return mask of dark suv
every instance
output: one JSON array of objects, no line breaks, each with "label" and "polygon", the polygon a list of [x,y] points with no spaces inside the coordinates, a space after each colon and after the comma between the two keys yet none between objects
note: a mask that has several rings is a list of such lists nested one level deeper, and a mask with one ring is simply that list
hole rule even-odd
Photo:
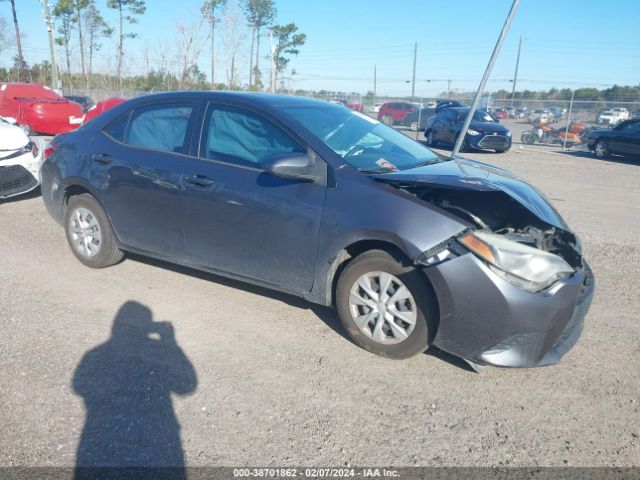
[{"label": "dark suv", "polygon": [[[474,161],[444,158],[400,132],[342,106],[299,97],[227,92],[178,92],[135,98],[112,108],[74,132],[54,137],[42,169],[42,197],[51,216],[63,226],[71,250],[80,262],[95,269],[119,263],[125,252],[134,252],[282,291],[327,306],[335,306],[346,331],[355,343],[384,357],[403,358],[422,352],[431,344],[467,360],[471,365],[536,366],[556,363],[579,338],[593,292],[593,279],[576,236],[540,191],[504,170]],[[218,328],[212,315],[210,329]],[[284,318],[278,328],[287,331]]]},{"label": "dark suv", "polygon": [[[476,110],[472,120],[464,138],[460,151],[464,151],[468,149],[485,149],[494,150],[499,153],[509,150],[511,146],[511,133],[509,129],[492,118],[489,114],[482,110]],[[469,111],[469,107],[449,107],[439,111],[428,120],[424,130],[428,146],[435,146],[439,143],[449,145],[454,144],[462,128],[466,116]]]},{"label": "dark suv", "polygon": [[387,125],[395,125],[393,124],[405,125],[405,122],[407,115],[418,110],[418,106],[412,103],[408,102],[396,101],[398,102],[387,102],[382,105],[378,113],[378,119]]}]

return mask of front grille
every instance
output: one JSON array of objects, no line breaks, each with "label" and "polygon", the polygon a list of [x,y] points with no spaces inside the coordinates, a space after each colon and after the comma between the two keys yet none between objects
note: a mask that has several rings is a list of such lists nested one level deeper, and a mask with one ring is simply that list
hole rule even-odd
[{"label": "front grille", "polygon": [[478,146],[482,148],[493,149],[504,149],[508,148],[509,144],[508,140],[505,136],[501,135],[485,135],[483,139],[478,142]]},{"label": "front grille", "polygon": [[12,166],[0,167],[0,198],[6,197],[33,189],[37,184],[37,180],[30,172],[20,165],[14,165]]}]

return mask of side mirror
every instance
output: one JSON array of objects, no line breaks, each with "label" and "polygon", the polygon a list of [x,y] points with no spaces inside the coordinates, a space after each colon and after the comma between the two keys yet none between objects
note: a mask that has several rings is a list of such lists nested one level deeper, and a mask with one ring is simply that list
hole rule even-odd
[{"label": "side mirror", "polygon": [[315,177],[310,175],[311,171],[311,164],[309,156],[305,153],[290,153],[275,156],[263,162],[263,168],[270,174],[276,177],[306,181],[314,181]]}]

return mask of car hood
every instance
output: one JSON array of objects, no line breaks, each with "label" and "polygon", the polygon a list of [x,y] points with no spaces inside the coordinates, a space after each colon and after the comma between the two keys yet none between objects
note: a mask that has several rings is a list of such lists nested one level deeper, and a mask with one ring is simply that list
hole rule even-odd
[{"label": "car hood", "polygon": [[510,130],[503,125],[499,123],[490,122],[472,121],[469,128],[480,132],[487,133],[501,133],[505,134]]},{"label": "car hood", "polygon": [[508,171],[480,162],[463,159],[454,159],[416,168],[394,172],[370,175],[375,180],[401,187],[409,187],[422,186],[481,192],[502,192],[510,197],[535,216],[548,224],[566,231],[570,231],[566,223],[555,209],[541,192],[531,185]]},{"label": "car hood", "polygon": [[0,152],[13,151],[20,149],[29,143],[29,138],[21,128],[16,126],[3,123],[0,123]]}]

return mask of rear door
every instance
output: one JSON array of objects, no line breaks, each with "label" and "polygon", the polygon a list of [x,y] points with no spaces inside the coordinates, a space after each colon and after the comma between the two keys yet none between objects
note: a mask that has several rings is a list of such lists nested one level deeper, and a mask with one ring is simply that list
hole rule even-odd
[{"label": "rear door", "polygon": [[[184,212],[187,260],[191,264],[284,288],[304,292],[312,288],[319,228],[326,189],[323,185],[275,177],[265,172],[261,164],[265,160],[279,154],[307,151],[307,147],[273,120],[251,110],[226,105],[210,104],[204,117],[199,151],[185,163],[183,183],[184,193]],[[318,162],[325,162],[312,156]]]},{"label": "rear door", "polygon": [[184,238],[182,220],[182,204],[181,181],[183,164],[190,147],[190,136],[197,105],[191,101],[176,100],[149,103],[134,108],[111,123],[94,141],[90,178],[110,216],[115,231],[122,243],[131,248],[179,262],[184,256]]}]

